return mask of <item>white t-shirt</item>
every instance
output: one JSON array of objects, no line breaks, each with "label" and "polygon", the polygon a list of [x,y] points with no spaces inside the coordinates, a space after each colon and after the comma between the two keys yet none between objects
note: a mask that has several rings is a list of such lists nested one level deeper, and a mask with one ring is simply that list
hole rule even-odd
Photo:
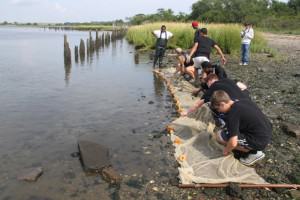
[{"label": "white t-shirt", "polygon": [[242,44],[250,44],[252,39],[254,38],[254,32],[252,28],[247,28],[249,29],[246,29],[241,32],[241,36],[243,36],[242,39]]},{"label": "white t-shirt", "polygon": [[165,32],[167,33],[164,32],[161,34],[161,30],[157,30],[153,31],[153,32],[157,38],[160,38],[160,34],[162,39],[168,39],[172,37],[173,35],[171,32],[167,31]]}]

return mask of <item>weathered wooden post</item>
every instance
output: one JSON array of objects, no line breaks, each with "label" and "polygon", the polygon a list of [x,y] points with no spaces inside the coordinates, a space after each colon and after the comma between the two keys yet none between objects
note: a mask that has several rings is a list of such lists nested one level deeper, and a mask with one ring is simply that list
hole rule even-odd
[{"label": "weathered wooden post", "polygon": [[78,46],[75,46],[74,52],[75,51],[74,53],[75,55],[75,62],[78,63]]},{"label": "weathered wooden post", "polygon": [[85,46],[84,41],[82,38],[80,41],[79,51],[80,55],[80,61],[83,63],[85,59]]},{"label": "weathered wooden post", "polygon": [[71,50],[69,46],[69,44],[67,40],[67,35],[64,35],[64,62],[65,74],[65,78],[67,84],[70,76],[71,70]]},{"label": "weathered wooden post", "polygon": [[89,58],[90,53],[89,40],[89,39],[86,40],[87,52],[87,58]]},{"label": "weathered wooden post", "polygon": [[90,30],[89,35],[89,43],[90,53],[93,54],[95,48],[95,44],[92,37],[91,32]]},{"label": "weathered wooden post", "polygon": [[69,45],[69,43],[67,41],[67,35],[64,35],[64,61],[65,65],[70,65],[71,63],[71,51]]}]

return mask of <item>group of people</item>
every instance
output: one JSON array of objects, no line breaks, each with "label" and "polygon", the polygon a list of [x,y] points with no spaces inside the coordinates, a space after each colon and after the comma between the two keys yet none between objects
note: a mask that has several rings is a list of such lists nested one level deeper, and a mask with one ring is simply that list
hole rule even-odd
[{"label": "group of people", "polygon": [[[223,66],[227,61],[221,49],[214,40],[210,39],[207,35],[208,31],[206,28],[199,28],[198,22],[193,22],[191,26],[195,29],[194,44],[189,53],[185,52],[180,48],[176,49],[178,61],[176,72],[180,72],[183,75],[187,75],[192,79],[197,80],[201,83],[199,89],[193,93],[195,94],[202,90],[203,94],[190,109],[182,113],[182,116],[186,116],[200,108],[203,104],[207,104],[210,108],[216,119],[216,124],[220,127],[216,134],[217,141],[224,146],[223,153],[225,157],[232,152],[237,159],[244,165],[252,165],[265,157],[263,151],[270,142],[272,137],[272,125],[257,105],[251,99],[246,85],[240,82],[229,79],[225,70],[221,65],[213,65],[210,61],[211,48],[215,48],[221,58]],[[241,65],[248,65],[249,61],[249,51],[251,39],[253,39],[253,30],[250,24],[245,24],[245,28],[241,33],[242,42],[241,49]],[[163,26],[156,44],[161,44],[159,38],[162,38],[163,33],[167,27]],[[164,37],[166,41],[173,35],[168,31]],[[158,59],[161,54],[157,53]],[[154,66],[158,60],[155,60]]]},{"label": "group of people", "polygon": [[[199,28],[199,23],[195,21],[191,23],[194,30],[195,28],[194,44],[189,54],[182,51],[179,47],[176,52],[181,56],[185,57],[181,63],[186,67],[193,66],[197,69],[201,69],[201,63],[205,61],[209,61],[210,57],[211,49],[212,47],[216,49],[217,53],[221,56],[222,63],[225,64],[226,60],[222,51],[220,47],[216,43],[216,42],[207,36],[208,32],[206,28]],[[154,58],[153,67],[156,67],[158,61],[158,67],[162,67],[162,62],[169,39],[173,37],[172,33],[166,30],[166,26],[162,25],[160,30],[156,30],[151,33],[156,37],[156,41]],[[244,29],[240,32],[241,40],[241,60],[240,65],[248,65],[249,61],[250,47],[251,41],[254,37],[254,31],[251,23],[244,23]],[[186,73],[190,74],[189,70],[187,70]],[[183,68],[182,71],[186,71]],[[191,62],[191,57],[193,58]],[[193,74],[197,73],[197,71]]]}]

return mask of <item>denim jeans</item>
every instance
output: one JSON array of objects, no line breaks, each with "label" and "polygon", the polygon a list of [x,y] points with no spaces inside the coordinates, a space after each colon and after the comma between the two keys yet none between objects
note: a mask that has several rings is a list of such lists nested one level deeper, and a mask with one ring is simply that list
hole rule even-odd
[{"label": "denim jeans", "polygon": [[241,62],[244,63],[248,63],[249,61],[250,45],[251,44],[242,44],[241,49]]}]

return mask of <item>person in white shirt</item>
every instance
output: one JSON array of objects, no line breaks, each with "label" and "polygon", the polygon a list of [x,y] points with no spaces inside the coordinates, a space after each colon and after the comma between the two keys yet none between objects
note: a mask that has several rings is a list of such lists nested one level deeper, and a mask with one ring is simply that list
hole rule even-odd
[{"label": "person in white shirt", "polygon": [[249,63],[250,45],[251,41],[254,37],[254,32],[251,24],[250,23],[246,23],[244,24],[245,28],[241,31],[241,39],[242,37],[241,46],[241,60],[240,65],[248,65]]},{"label": "person in white shirt", "polygon": [[165,51],[167,47],[167,43],[168,41],[173,35],[171,32],[167,31],[166,30],[166,26],[164,25],[162,25],[160,30],[155,30],[151,33],[157,38],[156,43],[156,48],[154,58],[153,67],[155,68],[158,60],[159,66],[160,67],[161,67],[163,58],[164,56]]}]

